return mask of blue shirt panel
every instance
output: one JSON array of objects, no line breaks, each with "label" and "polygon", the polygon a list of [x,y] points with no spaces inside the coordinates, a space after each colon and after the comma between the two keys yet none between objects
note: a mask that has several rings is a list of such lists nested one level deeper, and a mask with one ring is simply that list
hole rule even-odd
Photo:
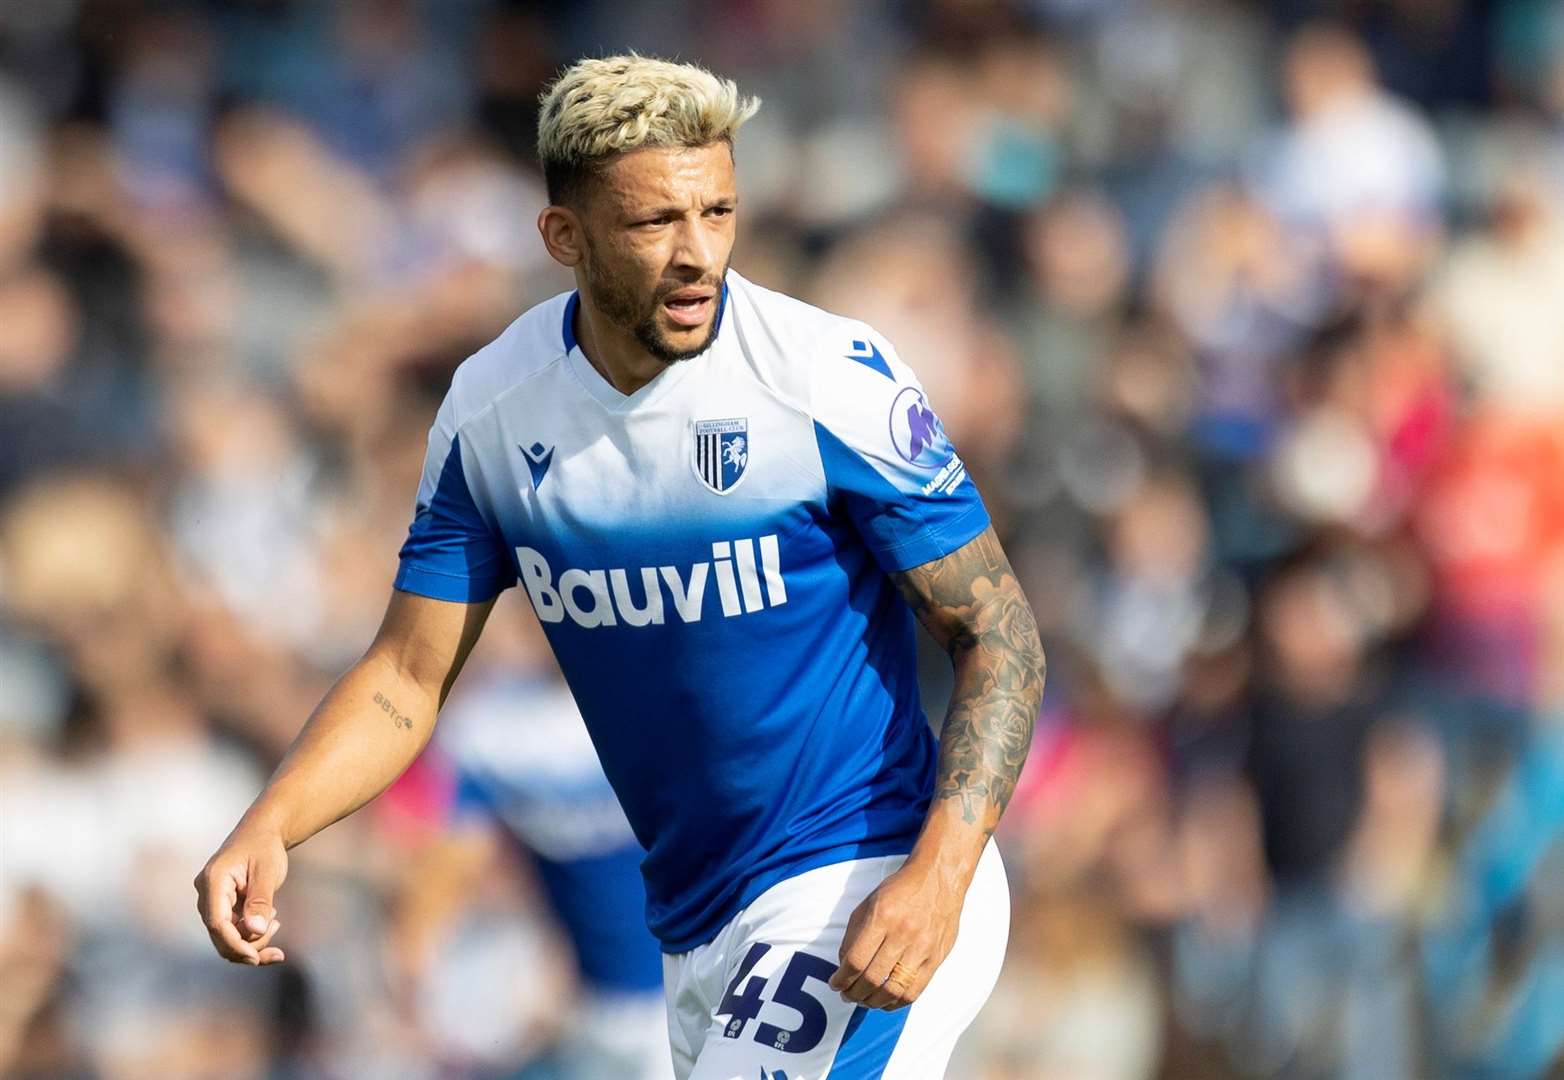
[{"label": "blue shirt panel", "polygon": [[973,482],[965,474],[957,487],[947,495],[901,490],[826,427],[816,421],[815,432],[831,496],[844,509],[856,527],[859,536],[885,571],[896,572],[916,567],[957,550],[988,527],[990,519]]},{"label": "blue shirt panel", "polygon": [[[709,941],[740,907],[780,880],[827,862],[909,852],[923,822],[933,784],[936,746],[920,705],[915,668],[914,620],[902,598],[846,520],[800,504],[749,526],[748,535],[778,534],[788,602],[729,620],[710,601],[700,622],[586,629],[569,620],[546,624],[546,631],[610,780],[642,845],[646,847],[647,921],[667,952],[681,952]],[[688,565],[692,552],[710,551],[710,532],[696,523],[685,529],[546,540],[538,545],[552,565],[623,565],[626,549],[645,564]]]},{"label": "blue shirt panel", "polygon": [[515,570],[509,550],[482,516],[474,502],[464,473],[460,437],[454,437],[429,504],[419,507],[400,553],[400,567],[394,582],[396,589],[436,599],[466,603],[487,601],[515,583]]}]

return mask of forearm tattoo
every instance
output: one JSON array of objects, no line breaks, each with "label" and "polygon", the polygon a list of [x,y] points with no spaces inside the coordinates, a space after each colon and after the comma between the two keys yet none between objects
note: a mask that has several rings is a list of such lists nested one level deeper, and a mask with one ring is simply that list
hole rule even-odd
[{"label": "forearm tattoo", "polygon": [[942,729],[935,794],[937,800],[959,800],[965,822],[982,824],[986,834],[991,834],[1010,799],[1026,757],[1043,692],[1046,664],[1034,616],[992,528],[951,555],[891,576],[925,627],[952,657],[957,681]]},{"label": "forearm tattoo", "polygon": [[399,711],[385,695],[377,691],[374,696],[374,701],[392,720],[395,725],[401,728],[410,729],[413,725],[413,721],[410,715]]}]

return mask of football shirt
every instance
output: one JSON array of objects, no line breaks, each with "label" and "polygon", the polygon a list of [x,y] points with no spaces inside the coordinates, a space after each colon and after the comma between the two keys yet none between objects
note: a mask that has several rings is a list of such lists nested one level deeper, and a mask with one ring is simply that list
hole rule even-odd
[{"label": "football shirt", "polygon": [[395,587],[445,601],[480,602],[519,582],[531,599],[635,836],[646,851],[647,923],[668,953],[708,942],[737,910],[777,881],[832,862],[911,851],[931,798],[936,750],[917,692],[913,617],[887,575],[952,553],[989,525],[982,501],[913,374],[875,330],[752,283],[728,272],[712,346],[625,396],[594,370],[572,333],[578,295],[564,293],[531,309],[458,369],[431,431],[426,466]]}]

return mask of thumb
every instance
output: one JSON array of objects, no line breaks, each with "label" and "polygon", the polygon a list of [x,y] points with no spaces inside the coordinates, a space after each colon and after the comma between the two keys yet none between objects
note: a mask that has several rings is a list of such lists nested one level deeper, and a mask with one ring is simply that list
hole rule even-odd
[{"label": "thumb", "polygon": [[282,880],[285,872],[276,859],[262,856],[252,859],[246,888],[243,909],[243,929],[254,938],[265,934],[275,916],[273,897]]}]

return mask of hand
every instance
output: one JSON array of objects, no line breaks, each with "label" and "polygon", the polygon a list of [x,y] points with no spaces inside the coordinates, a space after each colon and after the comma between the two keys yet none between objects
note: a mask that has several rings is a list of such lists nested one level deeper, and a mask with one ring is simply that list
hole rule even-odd
[{"label": "hand", "polygon": [[840,951],[840,966],[828,983],[846,999],[874,1008],[892,1011],[909,1005],[919,997],[955,942],[965,890],[963,884],[909,863],[884,880],[851,914]]},{"label": "hand", "polygon": [[280,962],[286,957],[281,949],[269,944],[280,928],[271,899],[287,875],[287,853],[281,838],[273,834],[236,830],[196,877],[194,883],[198,896],[198,909],[218,954],[233,962],[258,966]]}]

